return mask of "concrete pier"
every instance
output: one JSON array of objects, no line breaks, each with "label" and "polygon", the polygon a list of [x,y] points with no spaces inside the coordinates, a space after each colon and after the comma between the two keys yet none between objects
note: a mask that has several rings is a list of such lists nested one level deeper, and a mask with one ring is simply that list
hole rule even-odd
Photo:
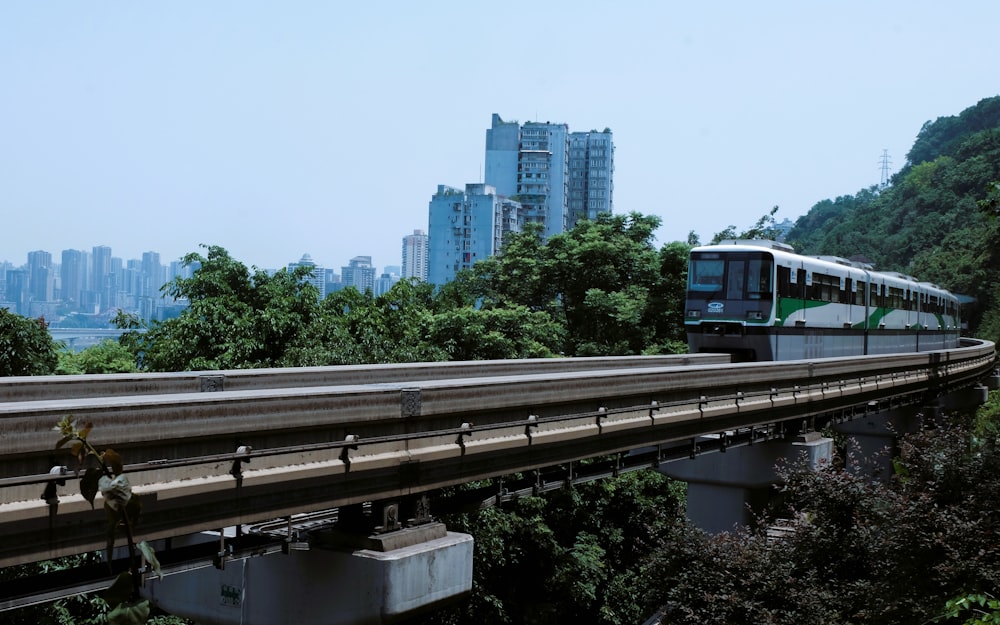
[{"label": "concrete pier", "polygon": [[724,452],[701,454],[692,459],[668,463],[661,466],[660,472],[688,484],[687,516],[693,523],[710,533],[719,533],[752,523],[753,514],[762,511],[770,499],[777,478],[775,469],[779,459],[785,458],[792,462],[803,458],[810,467],[816,468],[833,460],[833,440],[813,433],[798,436],[795,441],[770,441],[730,448]]},{"label": "concrete pier", "polygon": [[392,623],[426,610],[431,610],[470,592],[472,583],[473,538],[466,534],[448,532],[442,523],[364,538],[370,548],[352,549],[346,547],[342,536],[311,536],[308,542],[297,543],[287,552],[229,561],[223,568],[208,567],[149,581],[144,591],[153,603],[169,613],[196,621],[200,625],[272,625],[278,623],[294,623],[298,625],[378,625]]}]

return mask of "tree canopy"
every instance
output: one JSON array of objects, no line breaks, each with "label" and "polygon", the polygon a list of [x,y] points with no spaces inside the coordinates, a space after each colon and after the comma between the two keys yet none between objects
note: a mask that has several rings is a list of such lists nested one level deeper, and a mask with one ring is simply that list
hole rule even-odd
[{"label": "tree canopy", "polygon": [[58,362],[58,346],[48,331],[48,326],[43,318],[33,319],[20,316],[5,309],[0,309],[0,376],[48,375],[55,372]]}]

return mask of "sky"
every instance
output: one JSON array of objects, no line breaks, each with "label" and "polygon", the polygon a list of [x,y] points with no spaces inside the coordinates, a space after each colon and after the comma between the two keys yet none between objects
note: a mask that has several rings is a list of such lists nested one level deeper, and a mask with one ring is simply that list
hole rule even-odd
[{"label": "sky", "polygon": [[709,2],[552,0],[376,2],[218,0],[214,1],[5,2],[0,6],[0,259],[22,264],[30,250],[50,251],[57,263],[62,250],[110,245],[114,255],[130,260],[155,250],[164,264],[216,244],[249,267],[279,268],[308,254],[321,266],[339,268],[357,255],[371,256],[376,268],[400,264],[401,237],[427,227],[428,203],[439,184],[458,187],[482,181],[486,132],[494,112],[506,120],[565,122],[571,131],[612,129],[615,147],[614,204],[617,214],[634,211],[662,218],[656,244],[686,239],[693,230],[704,242],[731,224],[742,230],[778,205],[777,219],[797,219],[819,201],[852,194],[881,182],[883,153],[897,172],[924,122],[955,115],[1000,91],[996,65],[1000,57],[1000,3],[938,0]]}]

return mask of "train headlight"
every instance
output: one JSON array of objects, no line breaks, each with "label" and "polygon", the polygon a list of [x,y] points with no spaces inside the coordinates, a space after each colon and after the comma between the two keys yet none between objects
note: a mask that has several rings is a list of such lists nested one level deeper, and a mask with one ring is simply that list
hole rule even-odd
[{"label": "train headlight", "polygon": [[759,311],[747,311],[747,319],[752,320],[759,321],[764,319],[763,313]]},{"label": "train headlight", "polygon": [[701,311],[699,310],[688,310],[686,314],[687,318],[690,319],[697,319],[701,318]]}]

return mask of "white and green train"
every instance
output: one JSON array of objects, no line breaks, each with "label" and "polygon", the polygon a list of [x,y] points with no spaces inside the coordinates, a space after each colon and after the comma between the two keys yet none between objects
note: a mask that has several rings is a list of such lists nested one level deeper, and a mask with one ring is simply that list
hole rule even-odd
[{"label": "white and green train", "polygon": [[869,266],[833,257],[809,257],[796,254],[790,246],[770,241],[737,240],[691,249],[689,265],[685,323],[690,353],[730,353],[736,361],[785,360],[940,350],[958,346],[960,334],[959,298],[941,287],[897,273],[873,271]]}]

